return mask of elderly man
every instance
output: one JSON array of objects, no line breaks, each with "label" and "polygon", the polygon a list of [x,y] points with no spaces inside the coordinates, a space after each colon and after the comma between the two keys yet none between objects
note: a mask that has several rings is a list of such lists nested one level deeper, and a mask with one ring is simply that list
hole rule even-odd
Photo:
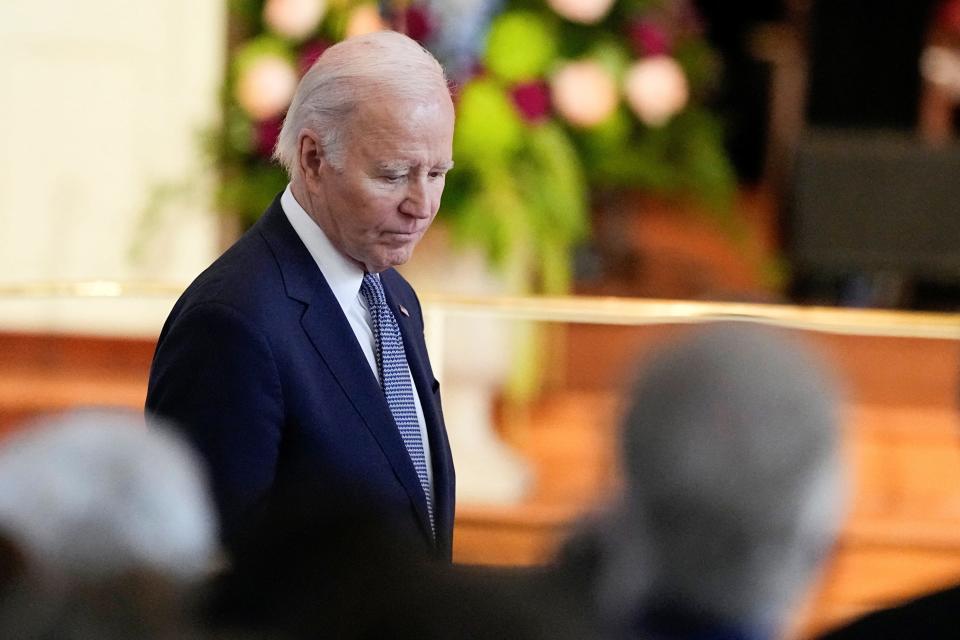
[{"label": "elderly man", "polygon": [[845,499],[838,446],[838,394],[832,375],[796,336],[757,326],[720,323],[694,332],[652,358],[633,388],[623,424],[622,449],[625,489],[612,509],[589,524],[567,546],[560,567],[587,595],[583,598],[610,636],[684,640],[711,638],[758,640],[780,637],[793,606],[814,577],[837,532]]},{"label": "elderly man", "polygon": [[420,306],[413,290],[392,268],[406,262],[438,211],[447,171],[452,167],[453,106],[442,69],[431,55],[403,34],[382,32],[346,40],[328,49],[302,79],[285,120],[275,153],[292,180],[256,225],[193,282],[174,307],[160,335],[149,381],[146,409],[179,423],[206,459],[227,540],[241,531],[271,498],[303,486],[316,487],[316,509],[335,509],[346,501],[378,516],[387,530],[404,539],[420,540],[425,550],[443,559],[451,556],[454,507],[454,470],[442,415],[438,386],[427,357]]}]

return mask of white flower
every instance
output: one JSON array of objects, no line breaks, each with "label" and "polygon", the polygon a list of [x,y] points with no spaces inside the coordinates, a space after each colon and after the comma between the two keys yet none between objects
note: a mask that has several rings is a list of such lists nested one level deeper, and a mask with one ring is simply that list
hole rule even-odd
[{"label": "white flower", "polygon": [[302,40],[315,31],[326,11],[326,0],[267,0],[263,12],[263,20],[271,30],[280,35],[296,40]]},{"label": "white flower", "polygon": [[618,103],[618,94],[616,84],[612,76],[605,68],[595,61],[586,60],[565,64],[551,79],[551,95],[555,107],[562,117],[575,126],[584,127],[594,126],[604,121],[614,112]]},{"label": "white flower", "polygon": [[689,98],[689,89],[687,79],[681,66],[671,57],[663,55],[640,59],[628,69],[625,80],[625,89],[627,101],[640,120],[646,124],[654,127],[663,125],[675,114],[685,107]]},{"label": "white flower", "polygon": [[586,24],[595,24],[604,18],[613,4],[613,0],[547,0],[550,7],[561,16],[571,21]]},{"label": "white flower", "polygon": [[280,114],[287,108],[294,94],[298,81],[296,69],[289,61],[274,55],[264,55],[250,64],[241,74],[236,85],[235,96],[242,108],[254,119],[263,120]]}]

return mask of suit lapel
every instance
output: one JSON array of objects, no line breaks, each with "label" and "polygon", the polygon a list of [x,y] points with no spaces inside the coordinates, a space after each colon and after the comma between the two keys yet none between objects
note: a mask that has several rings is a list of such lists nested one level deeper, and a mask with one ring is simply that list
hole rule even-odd
[{"label": "suit lapel", "polygon": [[287,295],[306,304],[301,324],[310,341],[377,442],[414,506],[425,534],[431,537],[425,497],[414,467],[390,412],[382,391],[335,296],[304,245],[282,211],[278,197],[261,220],[261,233],[273,252],[282,273]]}]

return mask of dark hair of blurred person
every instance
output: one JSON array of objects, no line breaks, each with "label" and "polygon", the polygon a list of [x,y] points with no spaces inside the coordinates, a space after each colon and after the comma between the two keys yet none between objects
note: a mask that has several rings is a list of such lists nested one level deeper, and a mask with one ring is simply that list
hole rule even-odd
[{"label": "dark hair of blurred person", "polygon": [[843,494],[838,453],[837,394],[833,378],[794,336],[760,326],[722,323],[699,329],[655,355],[632,388],[623,425],[624,493],[609,511],[584,524],[567,545],[558,562],[559,573],[582,592],[599,624],[610,637],[665,639],[768,639],[780,633],[790,609],[810,582],[834,539],[840,521]]}]

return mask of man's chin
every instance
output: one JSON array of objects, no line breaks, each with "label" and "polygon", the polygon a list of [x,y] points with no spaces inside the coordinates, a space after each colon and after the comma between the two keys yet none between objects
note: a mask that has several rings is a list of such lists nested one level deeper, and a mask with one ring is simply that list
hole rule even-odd
[{"label": "man's chin", "polygon": [[394,250],[375,257],[374,261],[367,263],[366,267],[369,273],[378,273],[405,264],[412,257],[413,251],[413,246],[399,250]]}]

